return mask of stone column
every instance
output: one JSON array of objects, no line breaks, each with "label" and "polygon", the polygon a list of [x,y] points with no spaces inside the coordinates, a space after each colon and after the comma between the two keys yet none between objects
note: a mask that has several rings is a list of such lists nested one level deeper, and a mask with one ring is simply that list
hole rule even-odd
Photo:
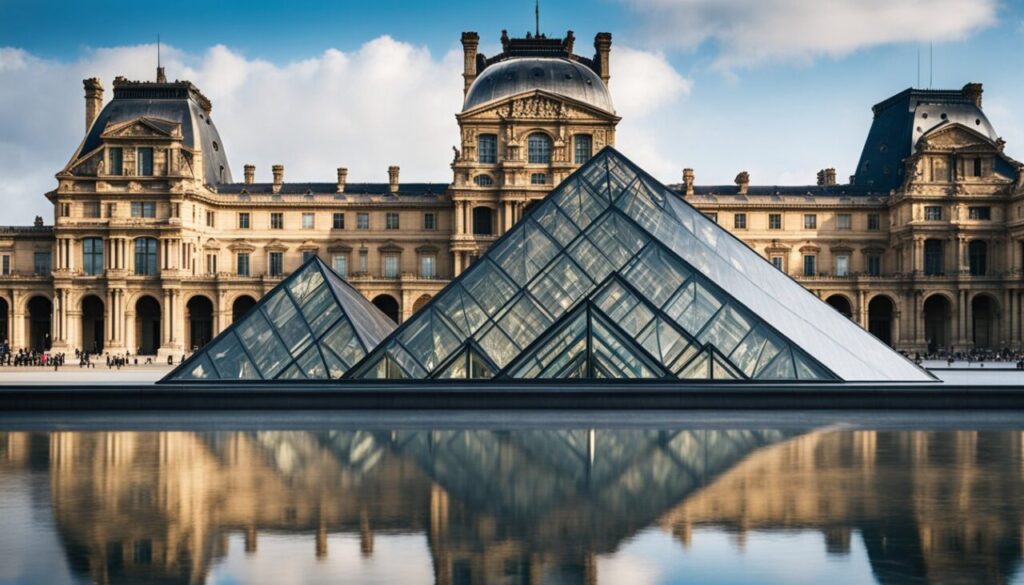
[{"label": "stone column", "polygon": [[868,321],[867,291],[862,290],[858,292],[858,315],[859,323],[863,329],[867,330],[869,326]]},{"label": "stone column", "polygon": [[460,252],[453,252],[453,276],[458,276],[461,272],[463,268],[462,260],[462,256]]},{"label": "stone column", "polygon": [[956,345],[961,348],[965,348],[967,344],[966,307],[966,299],[967,291],[961,290],[957,292],[957,312],[956,316],[957,320],[957,340]]},{"label": "stone column", "polygon": [[924,241],[922,237],[915,237],[913,241],[914,248],[913,265],[913,272],[921,275],[924,271]]},{"label": "stone column", "polygon": [[903,336],[901,329],[901,321],[900,317],[902,310],[902,303],[899,302],[900,295],[896,295],[897,301],[898,302],[894,303],[891,326],[892,344],[894,348],[901,348]]},{"label": "stone column", "polygon": [[114,319],[113,321],[114,310],[112,298],[112,292],[109,288],[105,293],[104,316],[104,347],[105,351],[114,344]]},{"label": "stone column", "polygon": [[464,233],[463,212],[462,210],[463,206],[463,202],[457,200],[454,205],[455,223],[455,234],[460,235]]},{"label": "stone column", "polygon": [[915,343],[918,348],[922,348],[926,347],[925,330],[925,319],[923,305],[921,299],[922,295],[921,291],[915,291],[912,293],[913,305],[913,313],[915,317]]},{"label": "stone column", "polygon": [[969,293],[965,290],[966,303],[965,301],[966,315],[966,323],[965,332],[966,330],[965,338],[968,347],[974,347],[974,335],[973,312],[971,300]]}]

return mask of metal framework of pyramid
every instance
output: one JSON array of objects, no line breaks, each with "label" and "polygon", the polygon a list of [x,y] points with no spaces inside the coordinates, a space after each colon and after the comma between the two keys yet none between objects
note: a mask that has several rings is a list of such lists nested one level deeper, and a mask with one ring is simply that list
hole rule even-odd
[{"label": "metal framework of pyramid", "polygon": [[610,147],[606,148],[557,187],[469,268],[346,374],[345,379],[528,379],[876,381],[935,381],[931,376],[822,301]]},{"label": "metal framework of pyramid", "polygon": [[317,257],[313,257],[263,297],[257,305],[239,321],[228,328],[165,377],[162,382],[224,381],[233,380],[323,380],[340,378],[394,329],[396,325],[376,307],[335,273]]}]

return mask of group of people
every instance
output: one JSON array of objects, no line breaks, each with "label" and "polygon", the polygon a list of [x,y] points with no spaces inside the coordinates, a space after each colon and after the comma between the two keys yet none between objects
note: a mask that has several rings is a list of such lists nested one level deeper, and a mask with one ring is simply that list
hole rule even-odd
[{"label": "group of people", "polygon": [[[61,352],[49,352],[23,348],[16,350],[12,349],[8,340],[2,340],[0,344],[0,366],[17,367],[31,366],[60,368],[66,364],[67,356]],[[114,354],[83,351],[76,349],[74,353],[74,359],[80,368],[95,368],[97,363],[104,359],[108,369],[119,369],[123,367],[155,364],[153,356],[141,356],[127,352],[120,354]],[[170,355],[167,359],[167,365],[173,365],[175,360]],[[181,362],[186,358],[182,355]]]},{"label": "group of people", "polygon": [[65,364],[65,353],[58,353],[40,352],[33,349],[29,349],[21,348],[16,351],[11,348],[8,342],[5,339],[0,345],[0,366],[18,367],[27,366],[53,366],[55,369]]},{"label": "group of people", "polygon": [[984,368],[986,363],[1013,363],[1017,369],[1024,370],[1024,351],[1005,348],[999,349],[979,348],[963,351],[954,351],[950,348],[939,348],[923,355],[917,354],[915,362],[923,359],[941,361],[945,361],[948,367],[953,367],[959,362],[965,362],[968,368],[976,364],[980,368]]}]

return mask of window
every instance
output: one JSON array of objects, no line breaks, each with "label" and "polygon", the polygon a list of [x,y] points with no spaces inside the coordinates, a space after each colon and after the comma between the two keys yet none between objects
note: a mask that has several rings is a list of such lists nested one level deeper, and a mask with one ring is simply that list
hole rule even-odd
[{"label": "window", "polygon": [[437,218],[436,213],[428,212],[424,214],[423,229],[428,231],[432,231],[437,229]]},{"label": "window", "polygon": [[969,269],[971,276],[984,276],[987,272],[987,243],[982,240],[974,240],[969,243],[968,248]]},{"label": "window", "polygon": [[538,185],[542,185],[547,183],[547,177],[545,173],[531,173],[531,184]]},{"label": "window", "polygon": [[780,271],[784,271],[784,260],[783,256],[777,255],[773,255],[770,259],[773,266]]},{"label": "window", "polygon": [[803,275],[806,277],[810,277],[815,275],[817,271],[816,266],[816,255],[803,255]]},{"label": "window", "polygon": [[156,239],[152,238],[139,238],[135,240],[135,266],[134,273],[137,275],[144,275],[151,276],[157,274],[157,249],[158,243]]},{"label": "window", "polygon": [[933,239],[929,239],[924,242],[924,274],[933,276],[942,275],[943,271],[943,244],[941,240]]},{"label": "window", "polygon": [[101,206],[99,202],[85,202],[83,205],[83,216],[87,218],[101,218]]},{"label": "window", "polygon": [[877,254],[871,254],[867,256],[867,274],[870,276],[881,276],[881,256]]},{"label": "window", "polygon": [[474,179],[474,183],[478,186],[485,187],[494,185],[494,179],[489,175],[482,174],[478,175]]},{"label": "window", "polygon": [[246,212],[239,212],[238,215],[238,229],[250,229],[250,213]]},{"label": "window", "polygon": [[432,255],[424,255],[420,257],[420,275],[422,278],[431,279],[436,278],[436,256]]},{"label": "window", "polygon": [[270,228],[278,230],[283,229],[283,212],[272,212],[270,215]]},{"label": "window", "polygon": [[94,276],[102,274],[104,268],[103,255],[104,251],[103,240],[100,238],[87,238],[82,241],[83,247],[83,270],[86,275]]},{"label": "window", "polygon": [[872,213],[867,215],[867,229],[871,231],[875,231],[880,230],[880,215],[876,213]]},{"label": "window", "polygon": [[246,252],[241,252],[237,254],[236,261],[236,274],[239,276],[250,276],[250,254]]},{"label": "window", "polygon": [[778,213],[770,213],[768,216],[768,229],[773,230],[778,230],[782,229],[782,215]]},{"label": "window", "polygon": [[368,272],[368,251],[364,249],[359,251],[359,272],[364,274]]},{"label": "window", "polygon": [[547,135],[540,133],[534,133],[528,136],[528,163],[535,164],[550,164],[552,145],[551,140]]},{"label": "window", "polygon": [[51,272],[51,252],[34,252],[34,262],[33,266],[34,274],[39,275],[49,275]]},{"label": "window", "polygon": [[70,212],[71,207],[69,203],[59,203],[59,215],[62,217],[69,217],[71,214],[71,210]]},{"label": "window", "polygon": [[982,177],[982,158],[973,158],[973,177]]},{"label": "window", "polygon": [[734,216],[734,229],[746,229],[747,225],[745,213],[735,213]]},{"label": "window", "polygon": [[209,227],[215,227],[215,212],[211,211],[206,211],[206,225]]},{"label": "window", "polygon": [[395,230],[399,229],[399,214],[396,212],[387,212],[385,218],[385,228],[389,230]]},{"label": "window", "polygon": [[816,214],[804,214],[804,229],[817,229],[817,218]]},{"label": "window", "polygon": [[585,134],[579,134],[574,137],[575,164],[582,164],[588,161],[592,155],[592,139],[591,135]]},{"label": "window", "polygon": [[941,206],[925,206],[924,211],[924,219],[928,221],[941,221],[942,217],[942,210]]},{"label": "window", "polygon": [[273,251],[269,253],[268,264],[269,276],[281,276],[283,273],[283,253],[278,251]]},{"label": "window", "polygon": [[383,263],[382,276],[385,278],[397,278],[399,273],[399,257],[395,254],[385,254],[383,257]]},{"label": "window", "polygon": [[345,229],[345,214],[336,212],[332,216],[332,229]]},{"label": "window", "polygon": [[115,216],[117,205],[116,203],[108,203],[107,206],[107,217],[111,218]]},{"label": "window", "polygon": [[153,148],[146,147],[148,148],[139,148],[137,151],[137,175],[142,176],[152,176],[154,172],[153,169]]},{"label": "window", "polygon": [[315,217],[314,213],[307,212],[302,214],[302,229],[307,230],[314,229],[315,225]]},{"label": "window", "polygon": [[313,257],[317,256],[317,250],[302,250],[302,260],[303,264],[308,261]]},{"label": "window", "polygon": [[493,234],[492,210],[489,207],[481,206],[473,208],[472,212],[473,228],[473,234],[480,235],[489,235]]},{"label": "window", "polygon": [[212,253],[206,255],[206,270],[208,274],[212,275],[217,274],[217,255]]},{"label": "window", "polygon": [[171,205],[171,210],[170,215],[174,218],[180,218],[180,203],[174,202]]},{"label": "window", "polygon": [[333,258],[332,267],[337,274],[343,278],[346,278],[348,274],[348,259],[347,255],[335,255]]},{"label": "window", "polygon": [[136,201],[131,203],[131,216],[137,218],[155,218],[155,212],[156,206],[155,202],[140,202]]},{"label": "window", "polygon": [[718,220],[718,216],[716,212],[705,212],[704,214],[707,218],[716,223],[717,223]]},{"label": "window", "polygon": [[842,255],[837,255],[835,258],[835,275],[840,277],[849,275],[849,256],[844,254]]},{"label": "window", "polygon": [[362,230],[368,230],[370,226],[369,225],[369,213],[357,213],[357,229]]},{"label": "window", "polygon": [[493,164],[497,162],[497,136],[493,134],[483,134],[478,137],[478,162],[486,164]]},{"label": "window", "polygon": [[837,223],[837,230],[852,230],[852,218],[850,214],[841,213],[836,215]]},{"label": "window", "polygon": [[0,257],[0,275],[11,275],[10,255],[4,255]]},{"label": "window", "polygon": [[115,147],[111,148],[108,148],[109,170],[109,174],[118,176],[123,175],[123,149],[119,147]]},{"label": "window", "polygon": [[987,221],[991,220],[991,208],[986,206],[982,207],[972,207],[974,206],[968,208],[969,216],[968,214],[969,219]]}]

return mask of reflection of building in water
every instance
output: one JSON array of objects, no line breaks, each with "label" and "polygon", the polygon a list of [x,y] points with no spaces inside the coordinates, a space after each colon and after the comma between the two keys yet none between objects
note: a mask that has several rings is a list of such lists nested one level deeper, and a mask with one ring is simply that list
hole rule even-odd
[{"label": "reflection of building in water", "polygon": [[853,532],[860,532],[875,575],[880,582],[1005,583],[1014,573],[1021,555],[1024,487],[1022,483],[1022,434],[1014,432],[858,432],[817,432],[762,449],[689,498],[662,519],[662,524],[688,546],[693,526],[724,526],[734,529],[740,544],[752,530],[811,529],[822,530],[829,553],[848,553]]},{"label": "reflection of building in water", "polygon": [[1021,435],[1008,433],[813,433],[785,442],[791,434],[774,431],[580,431],[398,431],[394,432],[106,433],[0,434],[0,472],[49,468],[54,514],[73,571],[97,582],[203,583],[212,564],[226,554],[228,534],[244,534],[246,552],[259,553],[259,532],[309,534],[309,560],[327,557],[329,533],[358,534],[364,556],[374,555],[374,534],[400,532],[424,534],[431,551],[436,583],[451,585],[483,583],[597,583],[596,556],[615,552],[624,540],[658,521],[687,544],[693,526],[725,526],[742,536],[751,530],[812,529],[824,532],[830,552],[845,552],[860,533],[877,576],[886,583],[941,576],[948,582],[1004,582],[1020,555]]}]

